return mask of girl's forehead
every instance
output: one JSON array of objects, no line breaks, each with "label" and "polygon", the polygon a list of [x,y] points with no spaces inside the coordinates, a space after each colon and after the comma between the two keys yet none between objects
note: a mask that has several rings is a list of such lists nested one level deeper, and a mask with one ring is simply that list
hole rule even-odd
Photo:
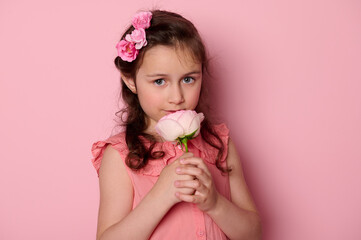
[{"label": "girl's forehead", "polygon": [[138,71],[147,71],[145,72],[154,71],[162,71],[179,70],[183,70],[187,71],[192,70],[192,71],[201,69],[202,64],[195,58],[193,54],[189,49],[185,48],[176,47],[170,46],[158,45],[151,48],[145,52],[143,60],[141,65]]}]

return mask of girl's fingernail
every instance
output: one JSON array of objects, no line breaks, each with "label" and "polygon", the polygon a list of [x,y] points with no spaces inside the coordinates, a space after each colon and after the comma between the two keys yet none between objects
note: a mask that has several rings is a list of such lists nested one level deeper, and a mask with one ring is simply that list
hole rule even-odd
[{"label": "girl's fingernail", "polygon": [[180,163],[185,163],[185,160],[184,159],[180,159]]},{"label": "girl's fingernail", "polygon": [[175,181],[175,186],[179,186],[179,181]]},{"label": "girl's fingernail", "polygon": [[182,171],[181,170],[178,166],[178,168],[176,168],[176,172],[178,173]]}]

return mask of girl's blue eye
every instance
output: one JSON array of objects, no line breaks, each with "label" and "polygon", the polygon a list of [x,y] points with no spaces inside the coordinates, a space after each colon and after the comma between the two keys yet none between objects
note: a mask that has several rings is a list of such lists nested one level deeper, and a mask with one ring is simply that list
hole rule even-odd
[{"label": "girl's blue eye", "polygon": [[158,79],[154,81],[154,84],[160,86],[164,84],[165,82],[165,80],[163,79]]},{"label": "girl's blue eye", "polygon": [[194,82],[194,78],[190,77],[185,77],[183,80],[183,82],[189,84],[189,83],[193,83]]}]

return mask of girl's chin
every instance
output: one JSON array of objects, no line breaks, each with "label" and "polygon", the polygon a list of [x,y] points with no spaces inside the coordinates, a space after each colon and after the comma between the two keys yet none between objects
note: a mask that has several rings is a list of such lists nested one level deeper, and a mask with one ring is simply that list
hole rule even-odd
[{"label": "girl's chin", "polygon": [[176,112],[177,111],[165,111],[165,115],[168,115]]}]

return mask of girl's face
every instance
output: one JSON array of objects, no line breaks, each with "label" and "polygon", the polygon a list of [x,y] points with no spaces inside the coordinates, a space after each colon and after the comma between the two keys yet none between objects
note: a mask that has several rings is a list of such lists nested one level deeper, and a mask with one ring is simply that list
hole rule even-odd
[{"label": "girl's face", "polygon": [[155,125],[159,119],[168,114],[180,110],[194,110],[198,103],[202,81],[202,64],[197,62],[193,59],[191,54],[186,48],[181,50],[180,48],[158,45],[148,50],[145,54],[141,65],[136,75],[135,87],[131,90],[137,94],[140,104],[146,115],[149,124],[147,131],[153,132]]}]

